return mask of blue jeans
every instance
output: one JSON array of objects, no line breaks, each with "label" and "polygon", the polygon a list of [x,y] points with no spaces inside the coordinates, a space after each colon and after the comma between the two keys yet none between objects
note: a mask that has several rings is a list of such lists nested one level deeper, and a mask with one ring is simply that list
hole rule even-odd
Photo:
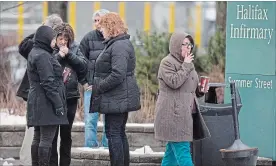
[{"label": "blue jeans", "polygon": [[166,146],[166,150],[162,161],[161,166],[193,166],[192,157],[191,158],[190,147],[190,143],[188,142],[168,142]]},{"label": "blue jeans", "polygon": [[[97,140],[97,124],[99,117],[99,113],[89,113],[90,107],[90,100],[92,92],[93,91],[85,91],[84,94],[84,109],[85,113],[84,117],[85,123],[85,147],[98,147],[99,145],[98,141]],[[108,147],[108,143],[105,132],[105,120],[103,119],[104,124],[103,129],[102,142],[101,146],[106,147]]]}]

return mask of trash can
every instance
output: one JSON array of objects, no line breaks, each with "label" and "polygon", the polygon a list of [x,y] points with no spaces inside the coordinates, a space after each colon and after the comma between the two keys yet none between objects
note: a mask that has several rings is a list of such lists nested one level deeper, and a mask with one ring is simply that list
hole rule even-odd
[{"label": "trash can", "polygon": [[[220,87],[225,88],[227,84],[219,83],[209,83],[209,92],[203,96],[201,100],[199,100],[200,111],[201,111],[206,124],[210,132],[211,137],[203,140],[197,141],[192,142],[192,153],[195,166],[221,166],[225,164],[221,158],[221,155],[219,150],[223,148],[228,147],[232,144],[235,139],[234,136],[234,132],[232,112],[233,110],[231,102],[226,104],[218,104],[217,101],[216,89]],[[242,105],[241,100],[238,89],[236,89],[237,102],[238,108],[238,113]],[[231,95],[230,93],[226,95]]]}]

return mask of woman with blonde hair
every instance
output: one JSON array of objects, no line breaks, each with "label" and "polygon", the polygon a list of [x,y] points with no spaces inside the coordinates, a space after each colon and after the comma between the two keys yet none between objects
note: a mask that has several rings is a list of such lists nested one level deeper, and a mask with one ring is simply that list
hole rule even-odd
[{"label": "woman with blonde hair", "polygon": [[156,106],[156,115],[154,124],[155,130],[155,138],[163,141],[167,141],[166,150],[161,166],[193,166],[190,150],[190,142],[194,140],[202,139],[210,136],[209,132],[204,122],[200,113],[197,101],[197,97],[204,95],[206,92],[200,92],[198,87],[199,81],[197,73],[194,68],[192,50],[194,47],[194,40],[190,35],[183,33],[173,33],[170,40],[169,50],[170,52],[161,62],[158,73],[159,87],[159,94]]},{"label": "woman with blonde hair", "polygon": [[129,146],[125,130],[126,123],[128,118],[128,112],[139,110],[141,106],[140,103],[140,94],[136,79],[134,74],[136,61],[134,49],[132,44],[129,39],[131,37],[127,33],[127,29],[123,21],[117,13],[109,13],[101,17],[99,24],[103,35],[105,39],[104,43],[105,47],[96,60],[95,65],[95,70],[92,89],[92,93],[90,109],[91,113],[97,112],[105,114],[105,129],[108,142],[111,166],[129,166]]}]

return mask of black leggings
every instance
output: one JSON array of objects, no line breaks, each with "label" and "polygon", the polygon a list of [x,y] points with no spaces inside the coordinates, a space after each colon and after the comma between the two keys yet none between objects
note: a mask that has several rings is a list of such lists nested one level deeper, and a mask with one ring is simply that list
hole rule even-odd
[{"label": "black leggings", "polygon": [[34,135],[32,144],[33,146],[42,147],[52,147],[52,143],[56,132],[57,126],[58,125],[50,125],[46,126],[35,126],[34,129]]},{"label": "black leggings", "polygon": [[[72,142],[71,133],[72,127],[74,120],[76,112],[78,99],[74,99],[76,98],[72,99],[68,99],[67,102],[67,116],[69,123],[69,125],[61,125],[59,126],[61,127],[57,127],[57,131],[53,141],[52,148],[52,153],[50,161],[50,165],[53,166],[70,166],[71,160],[71,152]],[[59,132],[59,128],[60,128],[60,163],[58,164],[57,142]]]}]

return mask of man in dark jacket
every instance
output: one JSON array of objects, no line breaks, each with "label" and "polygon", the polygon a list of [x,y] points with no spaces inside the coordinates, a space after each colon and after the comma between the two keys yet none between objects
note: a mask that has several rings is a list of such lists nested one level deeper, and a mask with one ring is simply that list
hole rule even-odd
[{"label": "man in dark jacket", "polygon": [[[33,127],[29,128],[26,127],[25,135],[24,138],[21,149],[20,150],[20,161],[22,165],[31,165],[31,143],[34,132],[34,128]],[[19,53],[27,60],[30,52],[33,47],[34,42],[33,40],[35,33],[33,33],[25,38],[19,45]],[[24,99],[23,100],[27,101],[28,96],[29,88],[30,87],[27,73],[27,70],[24,75],[23,79],[17,92],[17,96],[18,96]],[[52,28],[62,23],[63,22],[60,16],[56,14],[53,14],[48,16],[43,24]]]},{"label": "man in dark jacket", "polygon": [[[80,48],[82,52],[89,61],[88,64],[88,71],[85,82],[84,89],[85,90],[84,95],[85,127],[85,147],[98,147],[99,145],[98,141],[97,140],[97,124],[99,116],[99,114],[97,113],[89,113],[90,101],[92,92],[92,88],[94,75],[94,67],[96,60],[98,56],[104,48],[104,44],[103,43],[104,39],[99,27],[98,24],[100,20],[100,17],[110,12],[109,11],[104,9],[103,9],[96,11],[93,15],[94,24],[96,28],[97,29],[93,30],[86,34],[80,43]],[[107,139],[106,137],[105,130],[103,130],[102,143],[101,145],[104,147],[108,147]]]},{"label": "man in dark jacket", "polygon": [[60,164],[58,164],[57,141],[59,131],[58,128],[53,142],[51,160],[51,166],[69,166],[71,161],[71,145],[72,147],[71,131],[74,120],[77,107],[77,103],[80,96],[78,89],[78,82],[83,84],[85,77],[87,73],[87,62],[83,55],[79,49],[78,44],[74,40],[74,33],[72,27],[67,23],[63,23],[57,26],[54,30],[55,30],[57,34],[56,43],[56,49],[53,54],[56,56],[62,67],[63,71],[63,80],[65,84],[66,90],[67,107],[68,109],[67,114],[69,125],[60,125]]}]

